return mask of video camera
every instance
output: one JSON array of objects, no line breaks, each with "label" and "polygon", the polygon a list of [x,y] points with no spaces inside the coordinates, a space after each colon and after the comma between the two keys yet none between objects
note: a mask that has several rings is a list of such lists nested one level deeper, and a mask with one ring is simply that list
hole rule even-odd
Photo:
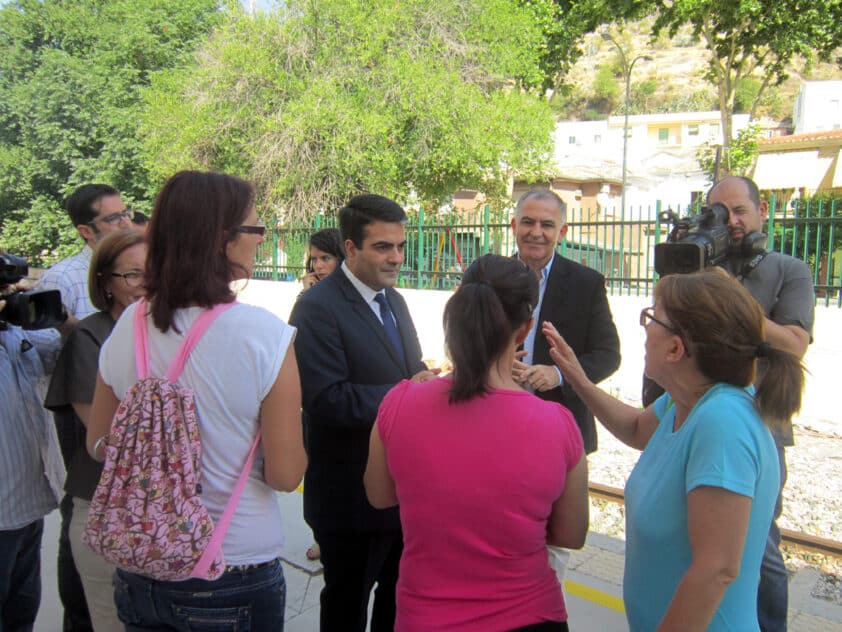
[{"label": "video camera", "polygon": [[659,222],[673,224],[667,242],[655,245],[654,269],[660,275],[691,273],[722,264],[728,257],[750,258],[765,251],[767,235],[757,232],[746,234],[737,248],[732,246],[728,227],[729,211],[724,205],[716,203],[701,209],[698,215],[687,218],[679,218],[671,209],[660,213]]},{"label": "video camera", "polygon": [[[67,316],[61,301],[61,293],[57,290],[43,290],[39,291],[17,291],[5,296],[0,296],[6,303],[5,307],[0,313],[0,330],[5,329],[7,324],[12,324],[27,330],[34,330],[55,327],[62,324],[66,320]],[[26,259],[8,254],[0,254],[0,286],[13,285],[28,275],[28,265]]]}]

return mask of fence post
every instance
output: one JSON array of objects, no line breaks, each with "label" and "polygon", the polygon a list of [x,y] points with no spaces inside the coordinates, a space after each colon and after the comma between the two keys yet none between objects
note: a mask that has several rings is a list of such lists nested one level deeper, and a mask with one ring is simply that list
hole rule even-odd
[{"label": "fence post", "polygon": [[314,227],[315,231],[316,231],[320,230],[322,217],[321,213],[320,213],[315,216],[314,223]]},{"label": "fence post", "polygon": [[[661,241],[661,225],[660,218],[662,210],[662,200],[656,200],[655,231],[655,245],[659,244]],[[653,259],[652,284],[650,289],[650,293],[654,293],[654,287],[657,281],[657,273],[654,267],[654,246],[653,249]]]},{"label": "fence post", "polygon": [[619,250],[620,254],[619,267],[620,295],[622,295],[625,273],[624,256],[625,258],[625,245],[624,241],[625,229],[625,205],[621,204],[620,231],[619,240],[620,238]]},{"label": "fence post", "polygon": [[767,234],[767,250],[774,250],[774,222],[776,214],[776,197],[774,193],[771,193],[769,199],[769,209],[767,221],[767,226],[766,230]]},{"label": "fence post", "polygon": [[420,206],[418,213],[418,230],[417,249],[418,247],[417,258],[416,289],[421,289],[422,283],[422,271],[424,267],[425,258],[424,255],[424,234],[423,230],[424,226],[424,207]]},{"label": "fence post", "polygon": [[483,212],[483,244],[482,248],[483,254],[488,254],[490,250],[490,209],[488,204],[485,204]]},{"label": "fence post", "polygon": [[278,236],[278,231],[277,227],[272,230],[272,281],[279,281],[278,260],[278,245],[279,241]]},{"label": "fence post", "polygon": [[[555,250],[563,257],[567,258],[567,248],[568,238],[566,234],[564,238],[561,243],[556,245]],[[567,216],[568,224],[572,223],[576,224],[575,210],[571,208],[568,211]],[[580,206],[580,215],[579,220],[581,223],[582,210]],[[581,226],[578,226],[579,229],[581,233]]]},{"label": "fence post", "polygon": [[[836,253],[834,249],[835,235],[835,224],[832,219],[836,216],[837,200],[833,199],[830,203],[830,209],[828,217],[830,217],[827,256],[826,273],[824,283],[829,286],[833,285],[834,279]],[[825,296],[825,306],[829,305],[831,290],[827,289]],[[842,300],[842,292],[837,292],[838,300]]]}]

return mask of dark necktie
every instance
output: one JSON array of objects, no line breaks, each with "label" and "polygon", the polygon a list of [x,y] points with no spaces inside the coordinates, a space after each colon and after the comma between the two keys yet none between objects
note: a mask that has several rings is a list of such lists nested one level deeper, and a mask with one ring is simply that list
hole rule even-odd
[{"label": "dark necktie", "polygon": [[404,352],[399,332],[384,293],[379,293],[374,297],[379,306],[380,314],[387,336],[398,354],[402,362],[405,362]]}]

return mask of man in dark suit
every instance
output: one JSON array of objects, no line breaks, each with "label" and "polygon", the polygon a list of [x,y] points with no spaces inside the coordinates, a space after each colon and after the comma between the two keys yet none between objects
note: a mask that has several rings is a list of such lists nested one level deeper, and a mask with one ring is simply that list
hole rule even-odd
[{"label": "man in dark suit", "polygon": [[340,228],[347,259],[332,274],[301,295],[293,309],[289,322],[298,328],[295,344],[301,379],[308,467],[304,478],[304,515],[320,546],[325,582],[321,595],[321,631],[365,631],[368,603],[373,584],[377,583],[371,625],[371,631],[393,630],[398,566],[403,545],[398,509],[376,510],[368,503],[363,484],[370,433],[384,395],[401,379],[425,381],[436,377],[423,363],[416,331],[403,298],[393,288],[404,259],[406,214],[397,203],[378,195],[359,195],[339,211]]},{"label": "man in dark suit", "polygon": [[596,271],[557,255],[555,249],[567,232],[565,204],[554,192],[542,189],[532,189],[519,199],[511,224],[518,247],[518,257],[536,273],[540,282],[539,301],[533,312],[533,326],[524,344],[522,361],[515,363],[514,377],[523,385],[532,389],[542,399],[559,402],[571,411],[582,433],[586,452],[594,452],[598,445],[593,415],[570,387],[550,358],[548,343],[540,331],[541,323],[547,321],[552,323],[572,348],[590,380],[596,383],[613,374],[620,365],[619,338],[611,314],[606,294],[604,277]]}]

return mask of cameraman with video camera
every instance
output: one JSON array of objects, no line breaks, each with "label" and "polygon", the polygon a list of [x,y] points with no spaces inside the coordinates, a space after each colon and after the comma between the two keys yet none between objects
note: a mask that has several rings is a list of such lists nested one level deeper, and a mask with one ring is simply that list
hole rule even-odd
[{"label": "cameraman with video camera", "polygon": [[[707,204],[696,217],[680,219],[669,211],[662,216],[662,221],[669,221],[674,225],[668,241],[657,245],[655,251],[655,269],[661,275],[694,272],[706,267],[721,267],[737,279],[760,305],[764,313],[766,342],[772,347],[788,352],[800,360],[805,354],[812,337],[815,298],[811,271],[803,261],[778,252],[766,250],[766,237],[762,231],[767,218],[768,203],[761,199],[757,185],[749,178],[729,175],[717,183],[708,191]],[[776,523],[782,508],[781,493],[786,480],[785,447],[794,445],[791,418],[782,419],[774,435],[780,466],[780,487],[762,565],[758,597],[758,621],[762,632],[786,631],[788,587],[788,575],[779,549],[780,532]],[[653,401],[664,391],[650,379],[644,378],[643,406]],[[765,370],[761,362],[759,372]]]},{"label": "cameraman with video camera", "polygon": [[[803,261],[775,251],[768,251],[754,257],[728,257],[721,266],[737,277],[762,308],[766,317],[765,328],[767,341],[772,347],[787,351],[800,359],[804,356],[812,337],[815,298],[811,272]],[[788,574],[779,549],[780,533],[777,523],[782,507],[781,493],[786,480],[785,447],[794,445],[791,420],[785,420],[782,432],[774,433],[780,464],[780,490],[762,564],[758,598],[758,619],[762,632],[786,630],[787,620]],[[754,234],[761,232],[767,219],[768,203],[761,199],[757,185],[749,178],[731,176],[723,179],[712,187],[707,196],[708,205],[721,204],[729,210],[728,228],[732,247],[739,245]]]},{"label": "cameraman with video camera", "polygon": [[0,400],[3,410],[0,426],[0,576],[0,629],[11,630],[32,629],[40,602],[40,553],[44,516],[57,507],[63,493],[64,469],[52,417],[41,405],[42,382],[52,368],[61,347],[61,338],[53,328],[65,323],[59,292],[24,292],[17,285],[28,272],[25,260],[0,252]]}]

